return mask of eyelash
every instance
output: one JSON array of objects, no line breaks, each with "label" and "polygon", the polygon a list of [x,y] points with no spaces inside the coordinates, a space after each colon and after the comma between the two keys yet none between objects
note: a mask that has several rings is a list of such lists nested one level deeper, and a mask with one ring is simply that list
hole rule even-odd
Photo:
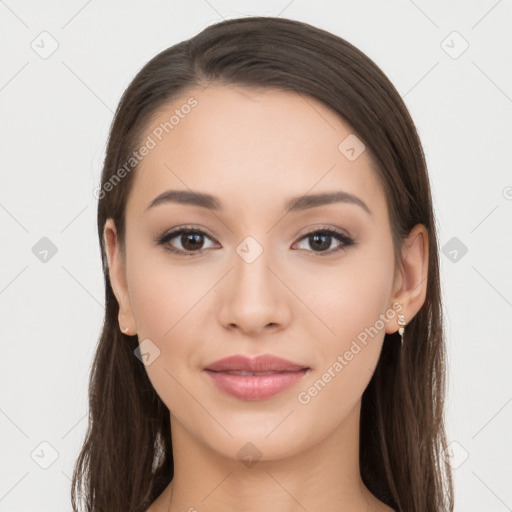
[{"label": "eyelash", "polygon": [[[180,249],[177,249],[165,244],[180,235],[187,234],[198,234],[203,235],[217,242],[203,230],[192,227],[182,227],[165,234],[156,240],[157,245],[163,245],[164,249],[170,252],[181,256],[192,257],[198,256],[210,249],[200,249],[196,251],[184,251]],[[330,228],[319,228],[304,235],[298,240],[300,241],[314,235],[319,234],[327,235],[336,239],[343,244],[333,250],[323,251],[317,251],[307,250],[307,252],[312,252],[317,256],[321,257],[333,254],[345,250],[349,247],[355,245],[355,241],[345,234],[337,230]]]}]

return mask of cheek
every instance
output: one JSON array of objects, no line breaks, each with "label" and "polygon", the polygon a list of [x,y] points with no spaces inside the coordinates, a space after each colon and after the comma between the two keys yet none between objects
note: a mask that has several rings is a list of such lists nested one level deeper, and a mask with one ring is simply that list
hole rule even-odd
[{"label": "cheek", "polygon": [[[339,414],[358,400],[370,380],[378,361],[385,333],[386,324],[394,313],[390,299],[390,292],[393,282],[393,263],[392,252],[376,258],[370,249],[341,260],[339,266],[325,271],[316,273],[314,279],[309,279],[303,283],[299,293],[315,314],[309,313],[304,317],[302,327],[314,340],[316,366],[314,373],[302,389],[306,394],[303,403],[314,399],[319,407],[329,407],[329,404],[339,404]],[[307,386],[314,386],[310,394]],[[337,400],[340,395],[344,400]]]},{"label": "cheek", "polygon": [[381,274],[374,267],[373,271],[353,273],[345,278],[342,285],[331,292],[336,294],[327,310],[329,314],[329,318],[337,345],[347,349],[353,340],[365,341],[365,334],[370,330],[375,337],[376,330],[384,332],[384,326],[379,319],[388,307],[390,281],[388,283],[389,275]]},{"label": "cheek", "polygon": [[179,418],[181,408],[186,413],[187,408],[192,406],[194,402],[188,403],[188,394],[184,393],[183,384],[190,388],[190,369],[198,367],[201,351],[194,340],[205,339],[200,330],[209,328],[199,320],[208,316],[204,309],[207,302],[208,293],[219,279],[214,269],[199,271],[195,270],[190,266],[171,264],[160,256],[156,258],[151,254],[137,254],[132,260],[133,264],[128,268],[130,299],[137,326],[137,334],[142,351],[146,346],[151,353],[157,354],[145,368],[155,390],[170,410],[176,411]]},{"label": "cheek", "polygon": [[382,251],[383,244],[380,251],[374,250],[370,247],[350,252],[333,265],[322,267],[317,264],[316,268],[303,269],[300,280],[294,279],[294,290],[309,309],[304,321],[308,322],[311,330],[316,324],[316,336],[322,340],[318,347],[325,347],[325,353],[331,353],[349,346],[351,341],[375,325],[379,331],[383,330],[382,322],[378,322],[381,314],[391,307],[390,294],[393,283],[393,254],[390,247],[389,252]]},{"label": "cheek", "polygon": [[216,270],[212,268],[208,271],[202,272],[189,265],[171,263],[164,255],[158,254],[156,258],[154,253],[164,249],[154,249],[147,254],[133,259],[134,263],[128,270],[130,297],[139,335],[150,338],[154,338],[163,341],[172,337],[174,332],[195,313],[202,297],[206,295],[218,279]]}]

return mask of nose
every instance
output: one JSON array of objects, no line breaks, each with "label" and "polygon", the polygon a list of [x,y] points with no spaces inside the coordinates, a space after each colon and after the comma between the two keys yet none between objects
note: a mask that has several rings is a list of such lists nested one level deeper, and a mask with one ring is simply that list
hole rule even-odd
[{"label": "nose", "polygon": [[291,315],[291,310],[290,306],[291,294],[279,277],[279,270],[273,265],[268,256],[269,251],[264,251],[256,260],[249,263],[237,254],[234,255],[233,262],[234,267],[224,281],[220,290],[221,307],[219,313],[221,323],[227,330],[237,330],[249,336],[256,336],[270,330],[277,331],[286,328],[290,321]]}]

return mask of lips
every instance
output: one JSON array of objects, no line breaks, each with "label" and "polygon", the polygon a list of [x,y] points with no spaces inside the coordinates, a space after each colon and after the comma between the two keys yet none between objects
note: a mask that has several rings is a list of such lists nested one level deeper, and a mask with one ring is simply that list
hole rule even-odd
[{"label": "lips", "polygon": [[309,367],[267,354],[251,358],[241,355],[233,356],[219,360],[205,367],[205,371],[218,388],[229,395],[246,400],[261,400],[275,395],[291,387],[301,380],[308,371]]},{"label": "lips", "polygon": [[270,355],[265,354],[252,358],[246,356],[240,355],[231,356],[217,361],[207,366],[206,370],[223,372],[234,371],[242,371],[254,373],[271,372],[281,372],[302,370],[308,367],[291,362],[285,359]]}]

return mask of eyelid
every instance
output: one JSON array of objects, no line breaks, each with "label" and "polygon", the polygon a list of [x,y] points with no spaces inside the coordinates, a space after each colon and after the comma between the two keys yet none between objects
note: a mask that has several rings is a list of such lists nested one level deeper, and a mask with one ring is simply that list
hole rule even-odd
[{"label": "eyelid", "polygon": [[312,225],[309,225],[304,228],[305,231],[299,233],[297,236],[300,240],[306,236],[320,232],[328,232],[342,236],[348,238],[353,238],[347,230],[340,228],[334,227],[330,225],[324,224],[316,224]]},{"label": "eyelid", "polygon": [[[308,237],[318,233],[322,234],[326,234],[336,239],[339,243],[338,247],[324,251],[318,251],[298,249],[320,257],[335,254],[342,251],[355,244],[354,238],[344,230],[327,226],[308,227],[308,231],[298,236],[297,241],[293,243],[292,247]],[[165,250],[175,254],[186,256],[199,256],[212,248],[200,249],[193,251],[185,251],[180,249],[172,248],[166,246],[167,242],[185,233],[191,233],[200,234],[209,238],[216,243],[221,244],[204,228],[191,225],[187,225],[175,228],[167,231],[162,235],[156,238],[155,243],[159,245],[163,245]]]},{"label": "eyelid", "polygon": [[305,250],[305,252],[321,257],[336,254],[347,249],[349,247],[356,244],[354,238],[344,230],[338,228],[334,228],[330,226],[318,226],[312,227],[310,226],[306,232],[299,236],[298,240],[294,244],[294,245],[307,238],[318,233],[327,235],[335,239],[339,242],[339,245],[333,249],[330,249],[326,251],[321,251]]},{"label": "eyelid", "polygon": [[194,233],[203,235],[220,245],[218,241],[204,228],[200,228],[192,225],[185,225],[166,231],[163,235],[159,236],[155,239],[155,244],[164,246],[164,249],[175,254],[187,256],[197,256],[202,254],[209,249],[200,249],[196,251],[186,251],[166,246],[169,241],[185,233]]}]

